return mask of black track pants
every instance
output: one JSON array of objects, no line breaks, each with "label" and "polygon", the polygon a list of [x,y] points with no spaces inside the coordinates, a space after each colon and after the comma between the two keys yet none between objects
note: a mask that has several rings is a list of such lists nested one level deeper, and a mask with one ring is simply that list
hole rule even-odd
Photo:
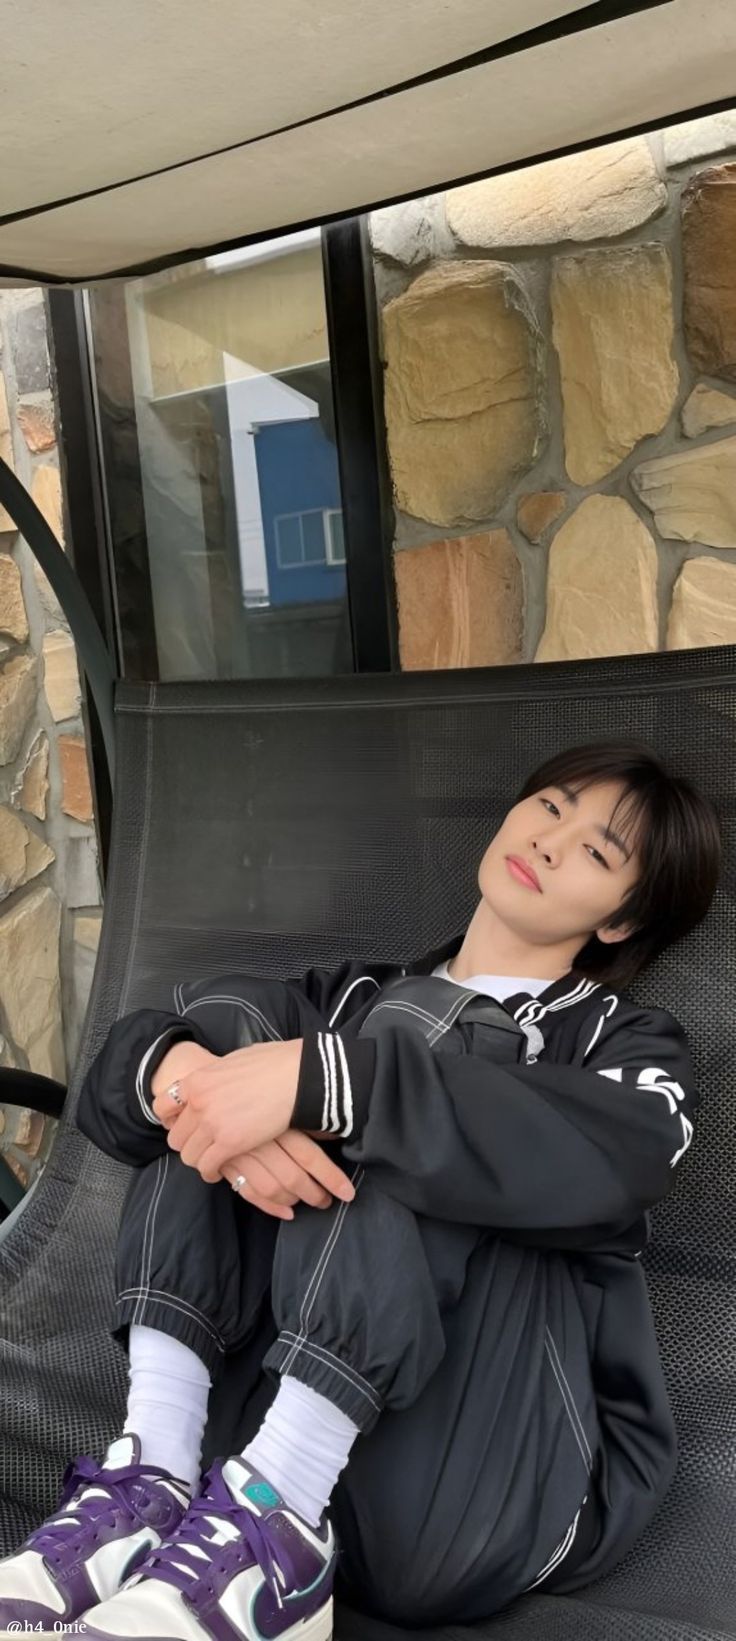
[{"label": "black track pants", "polygon": [[[514,1326],[515,1291],[500,1292],[492,1238],[481,1230],[418,1217],[349,1164],[357,1189],[355,1201],[322,1211],[298,1205],[292,1222],[280,1222],[247,1205],[225,1182],[209,1186],[169,1148],[162,1129],[161,1157],[133,1173],[121,1221],[117,1258],[117,1298],[113,1332],[126,1345],[131,1323],[157,1328],[187,1344],[206,1363],[213,1380],[204,1460],[236,1450],[255,1432],[282,1373],[296,1377],[338,1405],[361,1430],[330,1509],[339,1540],[342,1587],[355,1604],[395,1621],[430,1623],[481,1620],[529,1587],[550,1560],[581,1505],[580,1476],[561,1477],[553,1522],[530,1485],[499,1498],[497,1442],[503,1439],[488,1402],[495,1329]],[[282,983],[255,980],[252,996],[271,1027],[293,1037],[293,992],[287,1014]],[[565,1573],[584,1559],[596,1529],[593,1494],[564,1563]],[[325,1024],[304,998],[298,998],[305,1030]],[[563,1561],[540,1588],[562,1582]],[[251,1040],[266,1040],[254,1014]],[[519,1335],[519,1372],[523,1375],[523,1333]]]}]

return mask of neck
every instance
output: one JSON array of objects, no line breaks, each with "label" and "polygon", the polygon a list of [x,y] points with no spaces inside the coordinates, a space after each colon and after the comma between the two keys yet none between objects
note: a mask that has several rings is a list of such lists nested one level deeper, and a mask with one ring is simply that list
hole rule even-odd
[{"label": "neck", "polygon": [[581,936],[552,945],[532,944],[500,921],[485,901],[481,899],[466,932],[462,945],[451,961],[452,978],[462,981],[481,973],[554,980],[568,973],[581,946]]}]

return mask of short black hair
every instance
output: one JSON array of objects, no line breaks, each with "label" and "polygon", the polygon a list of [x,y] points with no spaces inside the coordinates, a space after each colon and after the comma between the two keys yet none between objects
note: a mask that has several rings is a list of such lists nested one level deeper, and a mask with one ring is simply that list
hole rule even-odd
[{"label": "short black hair", "polygon": [[706,915],[717,887],[722,861],[722,835],[718,815],[712,803],[687,779],[677,776],[651,748],[637,741],[613,740],[578,745],[547,760],[527,778],[517,798],[517,803],[549,786],[579,789],[617,780],[623,789],[614,809],[619,828],[635,836],[642,871],[610,923],[613,928],[632,922],[635,931],[623,941],[608,945],[593,934],[575,958],[574,971],[623,989],[664,949],[690,932]]}]

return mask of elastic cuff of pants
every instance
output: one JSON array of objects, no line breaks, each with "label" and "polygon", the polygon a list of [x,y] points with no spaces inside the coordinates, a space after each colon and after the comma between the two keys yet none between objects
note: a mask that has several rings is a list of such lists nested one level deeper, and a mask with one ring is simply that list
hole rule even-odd
[{"label": "elastic cuff of pants", "polygon": [[112,1334],[127,1350],[129,1327],[134,1324],[156,1329],[189,1347],[205,1365],[214,1384],[224,1365],[225,1347],[203,1322],[164,1302],[151,1299],[129,1298],[122,1297],[116,1301]]},{"label": "elastic cuff of pants", "polygon": [[362,1433],[367,1433],[376,1423],[383,1408],[379,1395],[368,1382],[346,1363],[328,1352],[311,1338],[300,1340],[296,1335],[280,1334],[263,1359],[264,1370],[272,1376],[288,1376],[296,1379],[327,1399],[350,1419]]}]

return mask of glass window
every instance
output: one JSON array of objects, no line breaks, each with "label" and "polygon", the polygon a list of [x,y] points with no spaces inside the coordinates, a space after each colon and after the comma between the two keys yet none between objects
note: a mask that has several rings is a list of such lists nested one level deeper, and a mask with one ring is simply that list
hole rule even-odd
[{"label": "glass window", "polygon": [[303,551],[301,514],[277,516],[274,521],[278,567],[284,569],[303,564]]},{"label": "glass window", "polygon": [[334,563],[345,562],[345,549],[342,509],[334,509],[327,512],[327,531],[328,561]]},{"label": "glass window", "polygon": [[[90,296],[90,315],[121,638],[128,676],[158,675],[164,679],[312,675],[352,671],[353,664],[320,234],[316,229],[220,255],[111,288],[97,287]],[[149,661],[142,654],[143,606],[149,606]]]}]

